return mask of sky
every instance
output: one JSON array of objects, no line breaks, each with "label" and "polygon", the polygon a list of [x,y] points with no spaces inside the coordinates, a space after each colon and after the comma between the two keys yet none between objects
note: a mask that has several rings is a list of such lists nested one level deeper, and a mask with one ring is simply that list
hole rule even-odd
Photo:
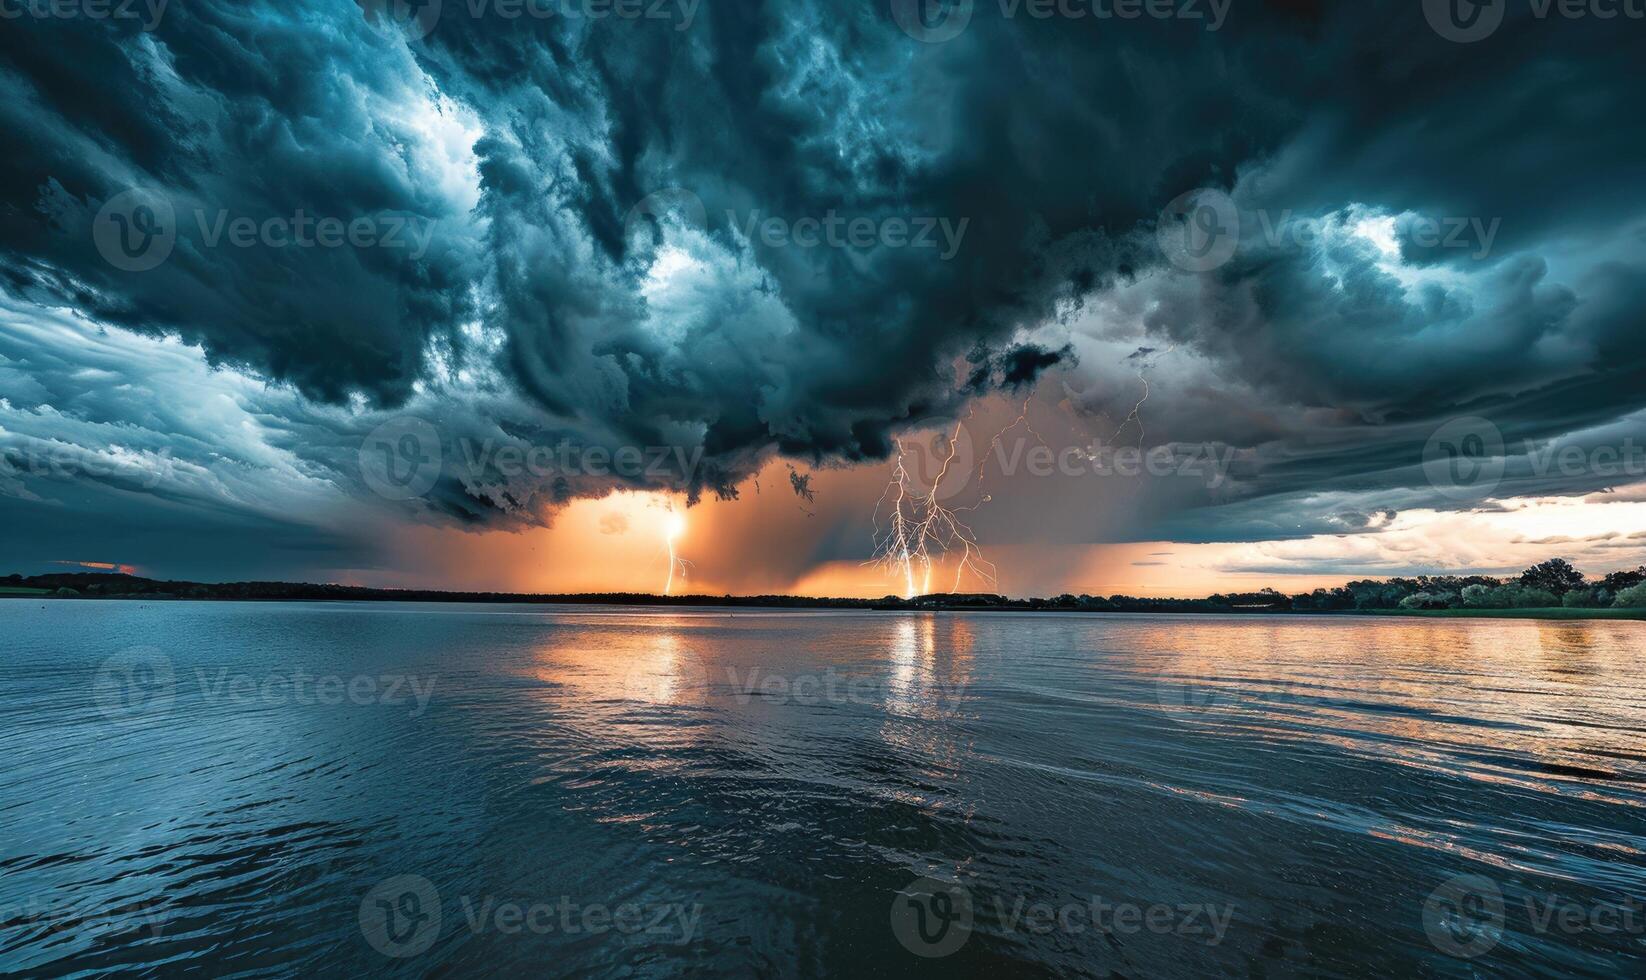
[{"label": "sky", "polygon": [[129,4],[9,4],[0,22],[6,153],[0,157],[0,574],[114,567],[160,578],[293,580],[464,589],[880,595],[916,591],[1189,595],[1266,586],[1297,592],[1370,576],[1512,571],[1557,554],[1594,573],[1646,562],[1646,211],[1637,60],[1646,23],[1627,5],[1276,0],[784,0],[426,0],[145,0]]}]

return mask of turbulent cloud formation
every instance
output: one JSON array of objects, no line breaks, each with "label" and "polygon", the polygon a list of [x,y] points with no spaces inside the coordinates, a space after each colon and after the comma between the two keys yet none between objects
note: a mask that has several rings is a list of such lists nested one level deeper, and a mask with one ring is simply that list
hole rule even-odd
[{"label": "turbulent cloud formation", "polygon": [[[566,501],[631,485],[726,497],[776,455],[821,467],[884,460],[901,430],[1000,391],[1019,399],[1051,375],[1081,418],[1106,418],[1141,446],[1204,441],[1236,451],[1228,486],[1152,496],[1127,534],[1138,540],[1232,541],[1376,531],[1404,509],[1478,505],[1437,496],[1422,470],[1424,447],[1450,418],[1487,417],[1510,445],[1616,441],[1646,406],[1646,352],[1635,336],[1646,291],[1646,199],[1637,177],[1643,139],[1631,102],[1641,23],[1541,17],[1516,5],[1490,39],[1449,41],[1417,3],[1332,5],[1304,0],[1236,0],[1207,17],[1106,17],[990,0],[934,33],[898,2],[688,2],[610,6],[445,0],[406,22],[385,2],[193,0],[168,4],[154,20],[25,17],[0,23],[0,74],[13,94],[0,109],[11,149],[0,163],[0,439],[105,459],[85,511],[124,515],[170,502],[283,528],[294,515],[356,507],[479,528],[540,522]],[[389,501],[361,475],[361,443],[406,416],[430,425],[440,442],[426,491]],[[1196,187],[1227,195],[1229,255],[1207,264],[1173,251],[1166,207]],[[1556,495],[1606,489],[1596,473],[1554,474],[1511,459],[1501,494]],[[13,468],[0,479],[7,500],[40,503],[69,484]],[[582,452],[638,450],[642,466],[589,466]],[[168,388],[188,356],[223,369]],[[576,449],[577,464],[521,465],[559,445]],[[357,543],[323,534],[313,547],[350,553]]]}]

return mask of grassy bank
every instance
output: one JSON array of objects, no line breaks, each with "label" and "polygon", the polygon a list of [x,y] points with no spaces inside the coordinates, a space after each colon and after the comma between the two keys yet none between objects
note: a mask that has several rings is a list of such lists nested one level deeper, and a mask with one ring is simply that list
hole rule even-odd
[{"label": "grassy bank", "polygon": [[1375,615],[1447,618],[1536,619],[1541,620],[1646,620],[1646,609],[1627,609],[1609,608],[1593,609],[1552,607],[1548,608],[1503,609],[1391,610],[1368,611]]}]

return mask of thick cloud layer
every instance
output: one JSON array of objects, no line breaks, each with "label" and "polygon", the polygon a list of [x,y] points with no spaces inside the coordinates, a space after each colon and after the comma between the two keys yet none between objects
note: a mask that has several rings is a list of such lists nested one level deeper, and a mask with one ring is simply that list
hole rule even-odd
[{"label": "thick cloud layer", "polygon": [[[1646,348],[1635,338],[1646,287],[1646,198],[1636,172],[1646,136],[1632,119],[1641,22],[1547,16],[1515,3],[1493,36],[1467,45],[1444,38],[1419,3],[1329,5],[1299,0],[1172,4],[1173,18],[1097,16],[1115,5],[978,1],[934,29],[898,2],[681,0],[632,6],[446,0],[397,25],[392,2],[172,0],[149,22],[25,16],[0,24],[0,73],[13,95],[0,109],[10,148],[0,164],[0,275],[10,330],[46,329],[59,311],[200,347],[212,361],[292,389],[267,431],[304,430],[289,450],[320,478],[369,500],[354,454],[372,426],[401,411],[434,424],[446,464],[418,506],[471,527],[539,519],[557,503],[627,484],[726,495],[774,453],[820,465],[884,459],[896,433],[916,420],[959,416],[970,397],[1024,389],[1056,370],[1077,410],[1121,420],[1132,405],[1139,347],[1156,384],[1142,441],[1207,440],[1239,450],[1233,485],[1195,500],[1164,496],[1137,536],[1244,539],[1368,528],[1380,511],[1436,503],[1420,474],[1424,443],[1450,417],[1486,415],[1512,443],[1603,431],[1646,407]],[[1241,220],[1233,254],[1212,268],[1185,264],[1156,228],[1169,201],[1200,186],[1224,192]],[[458,446],[556,446],[677,447],[669,465],[624,475],[511,471]],[[95,414],[32,382],[48,341],[0,362],[0,398],[68,431]],[[1510,492],[1581,492],[1600,479],[1510,471]],[[159,217],[176,239],[131,258]]]}]

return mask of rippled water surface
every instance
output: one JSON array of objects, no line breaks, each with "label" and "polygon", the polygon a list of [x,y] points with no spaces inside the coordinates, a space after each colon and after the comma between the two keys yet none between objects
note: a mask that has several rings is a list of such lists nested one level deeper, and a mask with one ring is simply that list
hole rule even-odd
[{"label": "rippled water surface", "polygon": [[1646,686],[1641,623],[1450,620],[677,611],[412,605],[2,601],[0,624],[0,970],[39,974],[612,975],[1043,974],[1135,977],[1397,975],[1641,975],[1646,969]]}]

